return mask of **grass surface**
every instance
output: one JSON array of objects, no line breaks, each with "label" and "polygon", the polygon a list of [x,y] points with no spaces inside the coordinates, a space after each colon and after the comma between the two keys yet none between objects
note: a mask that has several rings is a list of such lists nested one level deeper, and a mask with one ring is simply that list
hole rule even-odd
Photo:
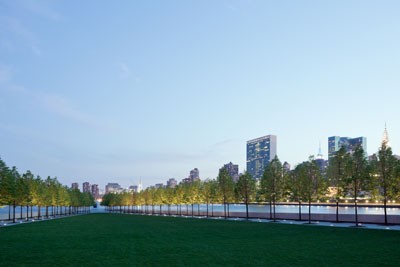
[{"label": "grass surface", "polygon": [[0,228],[0,266],[400,266],[400,232],[396,231],[327,227],[304,225],[289,225],[274,223],[239,222],[231,221],[114,214],[92,214],[87,215]]}]

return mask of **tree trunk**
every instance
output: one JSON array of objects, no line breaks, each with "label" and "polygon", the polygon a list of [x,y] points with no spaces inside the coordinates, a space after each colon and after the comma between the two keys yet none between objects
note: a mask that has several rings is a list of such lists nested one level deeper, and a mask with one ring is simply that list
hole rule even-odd
[{"label": "tree trunk", "polygon": [[246,220],[250,219],[249,218],[248,205],[247,199],[245,205],[246,203]]},{"label": "tree trunk", "polygon": [[270,215],[270,221],[272,218],[272,201],[270,198],[269,204],[269,208],[270,212],[269,211]]},{"label": "tree trunk", "polygon": [[15,223],[15,215],[16,203],[14,200],[13,205],[13,223]]},{"label": "tree trunk", "polygon": [[340,202],[336,201],[336,222],[339,222],[339,203]]},{"label": "tree trunk", "polygon": [[299,221],[303,220],[302,219],[301,214],[301,201],[299,201]]},{"label": "tree trunk", "polygon": [[385,225],[389,224],[388,223],[387,218],[387,200],[385,195],[384,200],[384,217]]},{"label": "tree trunk", "polygon": [[227,218],[226,215],[226,201],[224,197],[224,214],[225,220]]},{"label": "tree trunk", "polygon": [[273,220],[275,223],[276,219],[276,197],[274,194],[273,201]]},{"label": "tree trunk", "polygon": [[358,214],[357,201],[357,197],[355,200],[355,223],[357,228],[359,226],[358,221]]},{"label": "tree trunk", "polygon": [[355,180],[354,185],[354,198],[355,214],[355,221],[356,227],[360,226],[358,224],[358,216],[357,201],[357,195],[358,191],[357,184],[357,180]]}]

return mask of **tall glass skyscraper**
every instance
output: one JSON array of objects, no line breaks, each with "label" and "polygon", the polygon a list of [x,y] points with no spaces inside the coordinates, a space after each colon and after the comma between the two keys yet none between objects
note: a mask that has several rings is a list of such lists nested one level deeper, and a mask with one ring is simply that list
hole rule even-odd
[{"label": "tall glass skyscraper", "polygon": [[262,176],[265,168],[269,163],[276,155],[277,151],[277,137],[274,135],[269,135],[261,137],[251,140],[247,141],[247,172],[251,174],[254,179],[260,179]]},{"label": "tall glass skyscraper", "polygon": [[335,136],[330,136],[332,137],[328,137],[328,156],[330,160],[338,150],[343,146],[345,147],[347,152],[351,152],[354,151],[357,146],[360,145],[367,154],[367,144],[366,137],[360,137],[354,138]]}]

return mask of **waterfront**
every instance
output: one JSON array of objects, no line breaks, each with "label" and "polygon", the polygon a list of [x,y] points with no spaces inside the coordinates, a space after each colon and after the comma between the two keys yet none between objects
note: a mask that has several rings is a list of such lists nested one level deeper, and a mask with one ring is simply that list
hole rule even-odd
[{"label": "waterfront", "polygon": [[[383,206],[377,205],[367,205],[358,206],[357,211],[357,217],[353,204],[341,204],[337,207],[331,204],[325,204],[313,203],[310,207],[306,204],[299,205],[294,203],[277,203],[274,210],[274,206],[255,204],[249,205],[248,218],[257,219],[266,219],[310,221],[345,222],[370,223],[385,224],[384,210]],[[184,216],[224,217],[229,218],[247,218],[245,205],[241,204],[227,204],[225,207],[221,204],[207,205],[202,204],[184,205],[166,205],[129,207],[127,206],[107,208],[109,212],[135,213],[156,214]],[[399,206],[394,205],[387,208],[387,224],[400,224],[400,211]]]},{"label": "waterfront", "polygon": [[[384,210],[383,205],[372,205],[368,206],[364,205],[359,205],[357,209],[359,214],[372,215],[384,215]],[[311,204],[311,214],[336,214],[336,205],[326,205],[315,203]],[[299,213],[299,204],[293,204],[277,203],[275,206],[275,213]],[[192,209],[192,204],[183,204],[179,205],[161,205],[161,211],[164,213],[169,211],[172,212],[181,211],[186,212],[187,209],[190,213]],[[249,213],[270,213],[270,205],[266,204],[265,205],[257,204],[249,204]],[[354,214],[355,210],[353,204],[339,204],[339,214]],[[231,212],[246,212],[246,206],[243,204],[227,204],[226,207]],[[160,212],[160,205],[150,206],[151,205],[135,206],[134,209],[138,209],[144,211],[149,211],[153,210],[156,212]],[[224,204],[208,204],[208,212],[224,212]],[[200,212],[202,213],[207,212],[207,204],[193,204],[193,209],[195,213]],[[387,211],[389,215],[400,215],[400,209],[398,205],[394,205],[392,206],[388,206]],[[309,213],[309,207],[307,203],[301,203],[301,213]],[[115,209],[120,209],[127,210],[133,208],[125,205],[120,207],[115,207]],[[272,204],[271,208],[273,208]]]},{"label": "waterfront", "polygon": [[[221,216],[246,218],[246,206],[243,204],[227,204],[224,212],[224,204],[209,204],[207,209],[207,204],[182,204],[180,205],[158,205],[152,206],[148,205],[140,206],[120,206],[112,208],[114,212],[163,214],[193,216],[200,216],[217,217]],[[338,210],[334,204],[329,204],[313,203],[310,207],[310,211],[312,220],[350,222],[354,221],[355,209],[353,204],[342,203],[338,206]],[[275,218],[279,219],[308,220],[309,207],[307,203],[302,203],[300,210],[299,204],[293,203],[277,203],[275,206]],[[384,209],[382,205],[373,204],[369,205],[364,204],[357,207],[358,216],[361,218],[361,222],[381,223],[384,216]],[[267,219],[273,217],[274,207],[267,204],[249,204],[249,218],[256,218]],[[15,218],[21,220],[38,216],[38,208],[34,207],[27,213],[26,206],[22,208],[22,214],[20,206],[17,206],[15,210]],[[400,223],[400,207],[397,205],[392,205],[387,207],[387,214],[391,219],[390,223],[395,224]],[[8,220],[9,216],[9,209],[7,205],[0,208],[0,221]],[[98,204],[97,208],[91,208],[91,212],[105,212],[106,208]],[[46,216],[46,207],[41,207],[40,216]],[[54,216],[53,210],[49,206],[48,211],[49,216]],[[10,213],[12,218],[13,212],[11,207]],[[335,216],[338,211],[338,218]],[[58,216],[60,211],[58,210]]]},{"label": "waterfront", "polygon": [[[18,220],[25,220],[35,218],[37,218],[39,214],[38,212],[39,210],[37,206],[32,207],[29,207],[28,211],[26,206],[22,206],[22,210],[20,206],[16,206],[15,211],[15,219]],[[50,217],[59,216],[67,214],[69,213],[68,207],[62,207],[62,209],[54,207],[54,210],[52,207],[48,207],[47,214],[46,211],[46,207],[41,207],[40,210],[40,217],[47,217],[46,214]],[[13,218],[13,207],[5,206],[0,206],[0,221],[6,221]]]}]

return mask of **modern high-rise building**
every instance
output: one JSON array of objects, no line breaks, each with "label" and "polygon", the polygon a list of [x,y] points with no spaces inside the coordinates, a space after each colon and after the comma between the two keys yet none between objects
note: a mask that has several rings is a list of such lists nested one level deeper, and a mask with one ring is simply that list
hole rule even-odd
[{"label": "modern high-rise building", "polygon": [[71,188],[74,189],[78,189],[79,191],[79,184],[77,183],[72,183]]},{"label": "modern high-rise building", "polygon": [[92,186],[91,184],[91,192],[92,196],[96,199],[99,198],[99,189],[97,184],[93,184]]},{"label": "modern high-rise building", "polygon": [[225,168],[229,174],[232,178],[234,182],[237,182],[239,179],[239,166],[236,164],[232,164],[234,163],[230,162],[226,164],[221,168]]},{"label": "modern high-rise building", "polygon": [[328,137],[328,157],[330,160],[341,147],[345,147],[347,152],[354,152],[355,148],[360,145],[367,154],[367,144],[366,137],[360,137],[354,138],[335,136],[330,136],[332,137]]},{"label": "modern high-rise building", "polygon": [[388,132],[387,129],[386,124],[385,122],[385,127],[382,140],[381,144],[387,147],[390,147],[389,140]]},{"label": "modern high-rise building", "polygon": [[314,159],[321,172],[321,173],[324,177],[326,175],[326,171],[328,166],[328,161],[324,159],[321,148],[321,144],[320,142],[318,153]]},{"label": "modern high-rise building", "polygon": [[82,192],[89,192],[90,194],[91,190],[90,183],[88,182],[84,182],[82,185]]},{"label": "modern high-rise building", "polygon": [[260,179],[262,176],[265,168],[269,163],[277,154],[277,137],[274,135],[263,136],[252,140],[247,141],[247,172],[251,174],[254,179]]}]

